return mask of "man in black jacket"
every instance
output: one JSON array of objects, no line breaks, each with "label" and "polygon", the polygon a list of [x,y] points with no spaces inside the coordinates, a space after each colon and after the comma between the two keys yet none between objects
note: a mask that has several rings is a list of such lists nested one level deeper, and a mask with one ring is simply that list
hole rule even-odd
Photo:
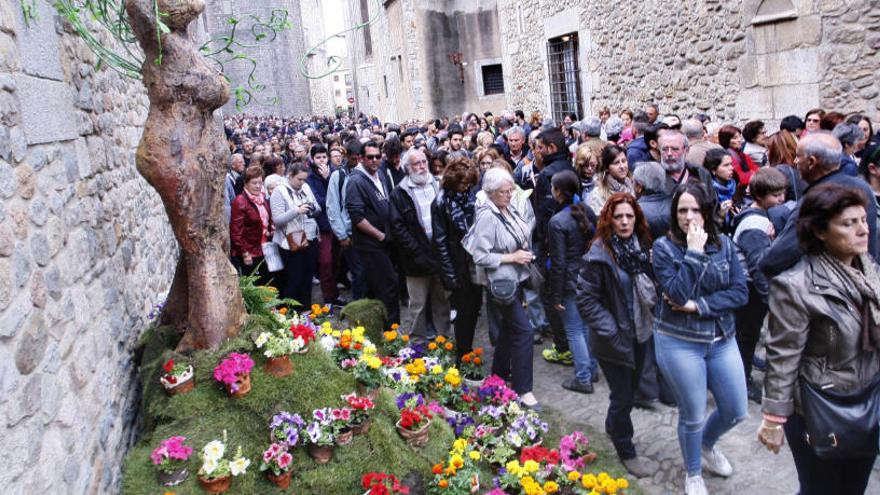
[{"label": "man in black jacket", "polygon": [[397,281],[398,277],[391,259],[391,205],[389,198],[392,188],[391,182],[386,174],[379,173],[380,161],[382,157],[379,146],[374,142],[366,142],[364,146],[360,164],[354,168],[346,184],[346,197],[345,206],[349,214],[353,228],[353,244],[358,253],[363,268],[368,296],[381,300],[386,306],[388,317],[387,324],[399,323],[399,310]]},{"label": "man in black jacket", "polygon": [[403,332],[427,341],[426,326],[429,308],[431,312],[431,320],[438,335],[450,336],[449,326],[450,314],[449,300],[446,295],[439,273],[439,264],[431,243],[433,234],[432,227],[431,206],[439,191],[439,186],[429,170],[426,156],[419,149],[410,149],[401,156],[401,167],[408,172],[391,194],[392,212],[392,229],[399,251],[401,268],[404,273],[409,297],[409,307],[413,320],[410,328],[402,328]]},{"label": "man in black jacket", "polygon": [[[795,165],[804,180],[809,184],[805,191],[805,195],[817,185],[828,183],[838,184],[861,190],[868,201],[866,211],[868,219],[876,219],[877,207],[871,188],[860,178],[849,176],[840,169],[842,146],[834,136],[824,131],[814,131],[803,137],[798,143],[795,160]],[[759,263],[759,267],[769,279],[796,265],[803,255],[798,239],[796,226],[799,214],[801,199],[789,217],[783,230],[776,238],[763,258]],[[869,220],[869,252],[876,261],[878,258],[877,223]]]},{"label": "man in black jacket", "polygon": [[[540,154],[545,165],[536,179],[534,192],[535,210],[535,230],[533,234],[533,252],[536,253],[538,266],[543,271],[547,271],[547,260],[549,255],[547,241],[549,220],[561,206],[553,198],[551,190],[551,182],[554,174],[567,170],[574,172],[569,151],[566,145],[565,137],[559,128],[551,128],[541,132],[536,141],[535,153]],[[542,355],[546,361],[572,365],[573,361],[563,324],[548,295],[549,277],[545,277],[545,285],[541,299],[553,336],[553,347],[543,350]]]}]

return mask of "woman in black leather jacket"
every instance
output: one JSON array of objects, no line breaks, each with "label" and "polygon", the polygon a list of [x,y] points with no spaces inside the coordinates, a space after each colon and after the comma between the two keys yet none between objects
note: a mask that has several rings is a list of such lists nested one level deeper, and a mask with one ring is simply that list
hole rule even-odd
[{"label": "woman in black leather jacket", "polygon": [[454,327],[457,354],[458,358],[471,351],[475,329],[482,303],[482,288],[473,282],[472,277],[474,270],[472,258],[463,248],[461,242],[474,222],[476,194],[476,186],[479,176],[475,165],[467,157],[457,157],[448,163],[443,175],[440,192],[431,207],[432,229],[432,243],[440,266],[442,282],[445,288],[451,292],[450,299],[451,306],[456,312]]},{"label": "woman in black leather jacket", "polygon": [[574,198],[578,197],[580,186],[577,175],[573,171],[565,170],[554,175],[551,181],[551,193],[561,208],[550,220],[548,227],[548,241],[550,265],[549,270],[549,300],[560,317],[573,358],[575,371],[574,376],[562,384],[564,388],[581,393],[593,393],[592,383],[598,378],[598,363],[591,355],[589,347],[589,331],[578,312],[575,296],[575,289],[582,258],[595,231],[594,225],[595,215],[582,203],[574,204]]}]

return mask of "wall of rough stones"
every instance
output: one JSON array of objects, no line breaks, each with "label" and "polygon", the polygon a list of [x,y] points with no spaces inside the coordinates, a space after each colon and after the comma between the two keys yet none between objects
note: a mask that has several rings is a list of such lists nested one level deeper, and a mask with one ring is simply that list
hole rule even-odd
[{"label": "wall of rough stones", "polygon": [[[625,8],[612,2],[582,2],[575,0],[498,0],[499,24],[501,32],[508,106],[529,111],[550,109],[545,45],[561,24],[580,35],[581,83],[586,113],[596,113],[604,104],[615,110],[643,107],[648,101],[660,102],[661,112],[687,114],[700,110],[722,120],[741,121],[759,117],[774,123],[789,113],[801,115],[812,106],[849,111],[865,111],[876,121],[880,114],[876,74],[880,68],[880,35],[880,3],[876,0],[816,0],[723,2],[719,0],[706,0],[698,2],[655,0],[628,3]],[[773,22],[752,25],[759,10],[780,7],[789,8],[793,14]]]},{"label": "wall of rough stones", "polygon": [[148,323],[147,314],[169,287],[178,253],[160,199],[135,169],[134,154],[147,112],[147,99],[140,81],[125,79],[109,68],[95,70],[96,60],[84,43],[67,31],[47,2],[37,2],[38,16],[25,26],[17,2],[1,1],[0,6],[0,435],[4,442],[0,454],[0,483],[5,494],[84,493],[117,493],[123,455],[133,440],[139,398],[132,361],[132,348]]}]

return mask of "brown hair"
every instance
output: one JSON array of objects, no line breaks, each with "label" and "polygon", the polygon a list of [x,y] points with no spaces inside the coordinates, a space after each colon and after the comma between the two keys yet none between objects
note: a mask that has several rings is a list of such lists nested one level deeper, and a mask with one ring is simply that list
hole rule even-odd
[{"label": "brown hair", "polygon": [[770,136],[767,141],[768,157],[768,165],[773,166],[782,164],[793,165],[796,154],[797,142],[793,135],[789,132],[784,130],[775,133]]},{"label": "brown hair", "polygon": [[842,213],[845,209],[851,206],[859,206],[866,207],[867,199],[860,190],[842,185],[829,183],[813,187],[804,197],[796,224],[798,239],[803,250],[810,254],[818,254],[825,250],[824,242],[816,236],[816,232],[823,232],[827,230],[831,219]]},{"label": "brown hair", "polygon": [[449,160],[444,171],[441,185],[444,190],[455,191],[461,184],[470,187],[477,183],[479,176],[477,168],[471,160],[464,156],[457,156],[456,158]]},{"label": "brown hair", "polygon": [[846,117],[843,113],[834,111],[823,114],[825,115],[821,117],[820,124],[820,129],[828,131],[832,131],[836,125],[844,121]]},{"label": "brown hair", "polygon": [[252,180],[256,178],[264,178],[263,170],[260,166],[254,165],[255,166],[250,166],[245,170],[244,175],[244,183],[246,184]]},{"label": "brown hair", "polygon": [[595,239],[604,242],[607,246],[613,233],[613,217],[617,206],[624,203],[629,204],[632,208],[635,214],[634,233],[639,241],[642,249],[646,251],[650,249],[652,245],[652,241],[647,221],[635,197],[628,193],[618,192],[611,195],[603,207],[599,215]]},{"label": "brown hair", "polygon": [[729,149],[731,140],[738,134],[742,133],[738,127],[731,125],[724,125],[719,129],[718,134],[718,141],[721,146],[725,149]]},{"label": "brown hair", "polygon": [[765,167],[757,170],[752,176],[749,183],[749,189],[753,196],[758,199],[762,198],[770,194],[783,192],[787,189],[788,182],[784,174],[775,168]]}]

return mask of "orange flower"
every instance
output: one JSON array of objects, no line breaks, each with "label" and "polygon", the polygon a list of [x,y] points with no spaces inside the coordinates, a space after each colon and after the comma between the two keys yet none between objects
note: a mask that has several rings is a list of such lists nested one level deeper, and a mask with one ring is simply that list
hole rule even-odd
[{"label": "orange flower", "polygon": [[329,313],[330,309],[331,308],[327,305],[325,305],[322,307],[322,311],[325,313]]},{"label": "orange flower", "polygon": [[448,486],[448,482],[446,479],[442,479],[438,481],[438,486],[441,488],[447,488]]},{"label": "orange flower", "polygon": [[453,466],[458,469],[460,469],[463,465],[463,460],[458,458],[456,458],[453,462]]},{"label": "orange flower", "polygon": [[433,342],[430,342],[428,346],[429,350],[431,350],[432,351],[437,349],[437,344]]},{"label": "orange flower", "polygon": [[474,349],[473,352],[475,355],[479,356],[483,354],[483,349],[480,347],[478,347]]},{"label": "orange flower", "polygon": [[443,471],[443,467],[441,463],[436,463],[432,468],[432,473],[436,475],[440,475]]},{"label": "orange flower", "polygon": [[477,357],[473,359],[474,364],[476,365],[480,365],[481,363],[481,358]]},{"label": "orange flower", "polygon": [[401,336],[401,338],[403,341],[404,342],[409,342],[410,338],[409,335],[405,335]]},{"label": "orange flower", "polygon": [[354,347],[357,350],[361,350],[362,348],[362,344],[360,343],[356,343],[355,342]]},{"label": "orange flower", "polygon": [[462,359],[463,362],[467,363],[471,362],[472,358],[472,354],[470,353],[463,355],[461,359]]},{"label": "orange flower", "polygon": [[279,313],[283,315],[286,315],[288,311],[289,310],[285,307],[283,307],[279,309]]},{"label": "orange flower", "polygon": [[350,343],[347,341],[340,341],[339,346],[344,349],[349,349],[350,347]]},{"label": "orange flower", "polygon": [[448,342],[445,344],[445,348],[448,352],[449,351],[453,350],[454,345],[450,342]]},{"label": "orange flower", "polygon": [[435,341],[440,344],[446,342],[446,339],[443,335],[436,337]]},{"label": "orange flower", "polygon": [[397,330],[399,328],[399,324],[397,323],[393,323],[391,326],[391,330]]}]

